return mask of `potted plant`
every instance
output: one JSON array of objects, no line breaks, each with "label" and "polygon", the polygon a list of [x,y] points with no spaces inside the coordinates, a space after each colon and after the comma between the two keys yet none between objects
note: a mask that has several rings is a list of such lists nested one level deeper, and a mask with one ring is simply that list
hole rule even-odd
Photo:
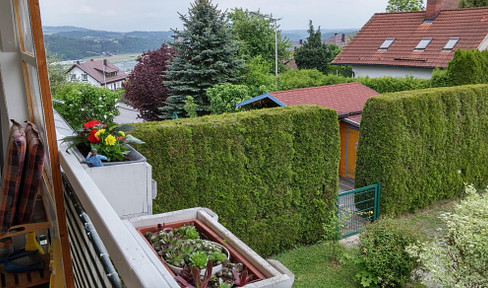
[{"label": "potted plant", "polygon": [[[91,151],[95,151],[99,155],[106,158],[102,160],[111,161],[118,161],[133,160],[128,157],[130,154],[131,150],[128,145],[132,143],[139,144],[143,144],[144,142],[131,135],[126,135],[125,132],[129,131],[135,128],[135,127],[128,125],[110,126],[94,119],[83,124],[81,128],[74,131],[76,135],[64,137],[62,142],[71,142],[67,149],[75,147],[80,151],[88,162]],[[92,165],[93,166],[99,167],[104,165]]]},{"label": "potted plant", "polygon": [[175,275],[175,279],[184,287],[240,287],[252,282],[260,280],[258,276],[248,271],[244,264],[239,262],[235,263],[231,261],[231,254],[224,246],[216,242],[209,240],[207,236],[200,234],[195,226],[195,222],[191,221],[177,228],[167,227],[163,224],[158,224],[156,229],[152,232],[148,231],[144,233],[146,239],[161,258],[161,259],[171,270]]},{"label": "potted plant", "polygon": [[[94,119],[85,123],[78,129],[74,131],[64,119],[60,118],[56,125],[56,129],[64,131],[64,136],[61,144],[66,143],[67,150],[73,154],[80,162],[82,167],[92,179],[120,217],[125,218],[152,214],[152,201],[155,196],[155,183],[152,179],[152,167],[147,163],[146,158],[130,146],[129,143],[144,143],[126,132],[136,128],[129,125],[108,125]],[[92,159],[94,155],[89,155],[90,152],[95,152],[97,156],[104,156],[108,159],[102,162],[103,157]],[[97,162],[102,165],[92,165]]]}]

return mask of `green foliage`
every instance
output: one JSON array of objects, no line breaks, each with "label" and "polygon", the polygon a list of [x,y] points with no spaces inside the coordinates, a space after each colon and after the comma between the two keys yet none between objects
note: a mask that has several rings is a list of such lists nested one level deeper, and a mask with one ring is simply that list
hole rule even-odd
[{"label": "green foliage", "polygon": [[431,81],[431,86],[432,88],[443,87],[448,87],[451,85],[450,82],[448,71],[447,69],[443,69],[435,68],[432,74]]},{"label": "green foliage", "polygon": [[147,143],[137,147],[153,167],[153,177],[158,183],[158,195],[154,202],[154,213],[200,206],[210,208],[218,214],[221,223],[259,253],[265,256],[293,247],[300,243],[312,243],[322,238],[324,233],[323,225],[331,221],[330,214],[335,208],[338,187],[339,137],[337,115],[334,110],[316,106],[294,106],[289,107],[251,111],[168,121],[140,123],[133,134]]},{"label": "green foliage", "polygon": [[443,199],[448,199],[462,195],[464,182],[483,186],[488,184],[488,158],[486,152],[488,148],[488,86],[484,85],[428,89],[420,91],[412,91],[381,95],[368,99],[362,113],[360,136],[357,158],[355,186],[360,187],[381,181],[382,185],[381,200],[381,213],[399,214],[422,208]]},{"label": "green foliage", "polygon": [[[238,52],[241,58],[245,60],[247,65],[254,57],[261,57],[262,61],[274,64],[269,67],[268,73],[275,71],[275,22],[272,15],[263,14],[259,11],[255,12],[244,10],[241,8],[235,8],[227,15],[231,23],[232,32],[239,44]],[[291,45],[291,41],[281,34],[281,30],[277,30],[278,50],[278,65],[279,71],[284,71],[284,65],[281,63],[289,61],[290,56],[287,50]]]},{"label": "green foliage", "polygon": [[187,96],[192,96],[197,106],[197,114],[202,115],[208,114],[210,104],[206,94],[207,89],[217,85],[237,82],[239,70],[243,68],[242,60],[237,59],[237,47],[230,30],[225,19],[225,15],[212,4],[210,0],[195,0],[188,11],[188,15],[179,14],[184,26],[183,31],[174,30],[176,41],[170,44],[178,53],[173,59],[170,69],[166,74],[167,80],[164,84],[170,87],[170,96],[166,100],[166,106],[161,108],[164,113],[163,118],[170,120],[175,112],[180,117],[184,116],[184,105]]},{"label": "green foliage", "polygon": [[56,94],[61,87],[66,83],[67,83],[67,74],[66,76],[67,69],[61,63],[60,65],[61,58],[56,55],[51,55],[47,60],[48,75],[51,93],[52,95]]},{"label": "green foliage", "polygon": [[84,123],[93,119],[98,119],[104,123],[111,124],[115,116],[120,115],[116,105],[120,99],[120,94],[122,91],[115,92],[106,88],[102,88],[87,84],[78,84],[66,83],[58,89],[57,93],[53,97],[53,98],[64,101],[64,104],[54,102],[53,106],[72,127],[79,127]]},{"label": "green foliage", "polygon": [[416,242],[417,238],[414,231],[409,231],[404,227],[396,226],[396,222],[390,219],[383,219],[368,226],[365,232],[360,235],[359,257],[361,270],[356,276],[359,283],[364,287],[399,287],[409,281],[411,273],[417,266],[416,259],[410,256],[405,250],[407,246]]},{"label": "green foliage", "polygon": [[237,112],[236,104],[250,98],[249,94],[249,90],[246,86],[242,85],[225,84],[223,85],[217,85],[207,90],[207,96],[210,102],[210,110],[212,114],[221,114],[227,112]]},{"label": "green foliage", "polygon": [[405,76],[407,77],[388,77],[390,76],[375,78],[363,77],[353,78],[358,82],[380,93],[386,93],[402,91],[424,89],[430,87],[430,80],[424,79],[416,78],[410,75]]},{"label": "green foliage", "polygon": [[476,189],[472,186],[466,186],[467,197],[459,204],[454,206],[454,211],[443,213],[440,217],[445,224],[444,234],[445,242],[434,241],[409,246],[407,251],[415,257],[419,257],[421,268],[427,276],[423,279],[423,283],[431,287],[488,287],[488,228],[486,224],[488,220],[488,196],[486,188],[482,195],[476,193]]},{"label": "green foliage", "polygon": [[185,111],[187,116],[191,118],[197,117],[198,115],[196,111],[197,107],[197,103],[196,105],[192,96],[187,96],[186,99],[185,103],[184,108]]},{"label": "green foliage", "polygon": [[416,11],[420,11],[425,9],[423,4],[424,0],[389,0],[386,9],[387,12],[401,12]]},{"label": "green foliage", "polygon": [[448,65],[448,73],[451,85],[453,86],[471,84],[488,83],[488,51],[468,50],[457,49],[453,58]]},{"label": "green foliage", "polygon": [[459,3],[459,8],[464,8],[481,7],[488,6],[488,0],[460,0]]},{"label": "green foliage", "polygon": [[275,75],[268,73],[272,68],[271,64],[263,60],[262,56],[256,56],[250,60],[247,64],[248,66],[243,70],[241,72],[243,76],[242,84],[247,86],[249,90],[249,96],[252,97],[259,96],[259,95],[277,90],[275,83]]},{"label": "green foliage", "polygon": [[307,41],[301,46],[295,50],[294,55],[295,60],[297,65],[299,69],[316,69],[323,73],[327,73],[329,64],[332,60],[332,53],[328,46],[322,42],[321,36],[320,25],[316,32],[310,19]]},{"label": "green foliage", "polygon": [[302,88],[336,84],[354,82],[358,82],[380,93],[394,92],[430,88],[430,80],[416,78],[412,76],[408,76],[403,78],[385,77],[376,78],[362,77],[352,78],[339,75],[325,75],[315,69],[303,69],[299,70],[292,70],[279,75],[279,86],[280,90],[285,90]]}]

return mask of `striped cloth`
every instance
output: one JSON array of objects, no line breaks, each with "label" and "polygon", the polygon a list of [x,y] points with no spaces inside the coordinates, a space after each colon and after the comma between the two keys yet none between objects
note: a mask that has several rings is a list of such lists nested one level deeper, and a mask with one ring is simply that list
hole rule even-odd
[{"label": "striped cloth", "polygon": [[44,158],[44,145],[39,137],[39,133],[37,128],[32,122],[28,122],[25,131],[27,142],[27,149],[23,171],[21,185],[19,192],[17,207],[14,219],[13,225],[17,225],[30,223],[33,214],[42,174]]},{"label": "striped cloth", "polygon": [[13,120],[11,120],[13,124],[10,131],[8,147],[8,154],[4,166],[2,178],[0,196],[0,235],[5,234],[12,224],[16,208],[16,204],[21,181],[26,149],[26,140],[24,131],[21,125]]}]

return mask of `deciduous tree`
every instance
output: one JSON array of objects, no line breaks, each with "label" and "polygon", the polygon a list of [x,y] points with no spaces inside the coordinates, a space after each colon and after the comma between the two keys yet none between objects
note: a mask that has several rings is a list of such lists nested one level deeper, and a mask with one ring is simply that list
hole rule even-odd
[{"label": "deciduous tree", "polygon": [[212,4],[210,0],[195,0],[188,11],[188,15],[179,14],[183,24],[183,31],[173,30],[175,34],[175,41],[171,44],[178,53],[174,58],[170,71],[166,74],[169,80],[165,83],[170,87],[170,96],[166,101],[166,106],[161,109],[165,112],[163,118],[170,119],[175,112],[178,116],[185,116],[184,104],[187,96],[192,96],[197,106],[197,114],[202,115],[209,113],[209,103],[206,93],[207,89],[216,85],[228,83],[235,83],[238,79],[238,72],[243,66],[243,62],[237,58],[237,46],[227,22],[225,14],[218,10],[216,5]]},{"label": "deciduous tree", "polygon": [[423,0],[389,0],[386,9],[387,12],[400,12],[417,11],[424,10]]},{"label": "deciduous tree", "polygon": [[320,25],[316,32],[310,19],[309,26],[309,35],[306,42],[300,47],[295,50],[295,60],[297,65],[299,69],[316,69],[325,74],[328,72],[328,67],[330,62],[332,58],[332,53],[327,45],[322,42],[321,38]]},{"label": "deciduous tree", "polygon": [[466,8],[477,7],[481,7],[488,6],[488,0],[460,0],[459,5],[460,8]]},{"label": "deciduous tree", "polygon": [[275,29],[277,29],[277,34],[278,66],[280,72],[286,69],[282,63],[288,61],[290,57],[289,53],[287,49],[290,45],[290,40],[281,34],[281,30],[278,30],[277,23],[278,19],[273,18],[271,14],[263,14],[259,11],[255,12],[250,11],[239,8],[235,8],[229,13],[228,17],[231,23],[232,32],[239,44],[238,49],[239,56],[244,59],[246,63],[255,57],[260,56],[263,62],[273,63],[269,72],[275,72]]},{"label": "deciduous tree", "polygon": [[159,49],[145,52],[137,58],[137,64],[129,75],[127,82],[122,84],[125,90],[125,101],[139,111],[139,117],[147,121],[154,121],[159,120],[162,113],[158,107],[163,107],[168,96],[168,89],[164,82],[170,63],[177,52],[163,43]]}]

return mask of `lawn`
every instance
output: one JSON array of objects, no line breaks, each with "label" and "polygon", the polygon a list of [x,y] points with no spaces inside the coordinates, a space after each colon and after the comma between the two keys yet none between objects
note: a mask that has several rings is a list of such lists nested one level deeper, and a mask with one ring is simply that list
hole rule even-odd
[{"label": "lawn", "polygon": [[[283,264],[295,274],[294,288],[302,288],[319,287],[323,288],[356,287],[355,276],[357,269],[353,263],[347,263],[343,265],[334,264],[329,261],[330,253],[328,242],[322,242],[315,245],[294,249],[277,255],[273,258],[279,261]],[[343,253],[346,249],[339,246],[339,253]]]},{"label": "lawn", "polygon": [[[323,288],[337,288],[360,287],[355,281],[355,276],[359,269],[352,263],[346,263],[339,265],[334,264],[329,261],[330,254],[330,250],[328,242],[321,242],[313,246],[302,247],[284,252],[272,257],[283,264],[295,274],[294,288],[322,287]],[[421,239],[426,240],[432,240],[440,236],[437,228],[444,224],[438,217],[440,213],[451,210],[455,201],[437,203],[426,210],[419,211],[416,213],[405,215],[396,219],[400,227],[412,227],[418,231]],[[348,249],[340,247],[338,251],[340,256],[349,250]],[[407,287],[425,287],[417,283],[410,283]]]}]

